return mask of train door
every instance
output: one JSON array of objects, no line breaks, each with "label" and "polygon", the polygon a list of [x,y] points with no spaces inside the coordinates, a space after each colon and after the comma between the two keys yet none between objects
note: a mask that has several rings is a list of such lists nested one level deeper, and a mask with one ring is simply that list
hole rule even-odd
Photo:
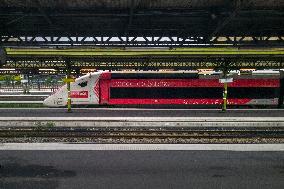
[{"label": "train door", "polygon": [[89,104],[99,104],[99,82],[100,74],[99,72],[97,73],[93,73],[89,76],[89,80],[90,84],[88,88],[89,94]]},{"label": "train door", "polygon": [[109,104],[110,90],[111,74],[110,72],[103,72],[100,77],[99,82],[99,104]]}]

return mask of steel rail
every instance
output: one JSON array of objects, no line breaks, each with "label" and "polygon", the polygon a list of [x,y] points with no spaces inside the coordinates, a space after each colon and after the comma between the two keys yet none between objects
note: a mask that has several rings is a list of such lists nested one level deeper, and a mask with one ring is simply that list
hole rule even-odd
[{"label": "steel rail", "polygon": [[50,129],[38,127],[39,128],[13,129],[0,129],[0,137],[10,138],[29,137],[63,138],[84,138],[88,137],[97,138],[107,138],[111,139],[126,138],[178,138],[188,139],[193,138],[253,138],[279,138],[284,139],[284,128],[275,128],[249,129],[251,130],[243,129],[218,129],[214,128],[208,129],[195,129],[183,130],[179,129],[167,130],[158,130],[153,129],[149,130],[138,129],[138,130],[133,129],[129,130],[121,129],[73,129]]}]

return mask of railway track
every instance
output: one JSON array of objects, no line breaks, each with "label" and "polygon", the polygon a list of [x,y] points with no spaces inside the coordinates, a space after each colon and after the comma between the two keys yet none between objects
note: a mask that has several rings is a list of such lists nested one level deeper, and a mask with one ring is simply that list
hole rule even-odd
[{"label": "railway track", "polygon": [[44,138],[48,140],[53,140],[64,139],[64,141],[72,141],[79,138],[83,141],[90,140],[96,141],[97,140],[123,140],[128,141],[135,140],[152,141],[156,142],[160,140],[182,140],[186,141],[191,140],[203,140],[210,141],[211,139],[218,140],[227,141],[231,140],[235,141],[240,140],[251,140],[255,139],[259,140],[263,139],[268,140],[284,141],[284,128],[258,128],[240,129],[236,128],[232,129],[224,128],[178,128],[180,129],[172,128],[135,128],[137,129],[129,128],[43,128],[39,127],[37,128],[12,128],[0,129],[0,138],[8,138],[12,139],[23,138]]}]

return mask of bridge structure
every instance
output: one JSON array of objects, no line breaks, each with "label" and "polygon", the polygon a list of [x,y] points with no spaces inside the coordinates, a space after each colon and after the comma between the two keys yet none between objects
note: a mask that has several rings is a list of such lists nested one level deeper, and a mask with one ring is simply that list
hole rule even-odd
[{"label": "bridge structure", "polygon": [[284,68],[283,61],[284,33],[284,2],[275,0],[154,0],[119,0],[115,1],[109,0],[60,0],[56,1],[42,0],[0,0],[0,57],[2,72],[7,73],[11,69],[26,72],[36,72],[40,69],[54,69],[63,71],[67,67],[75,70],[92,68],[113,70],[124,69],[139,69],[146,70],[169,69],[195,69],[199,68],[226,69],[252,68],[261,69],[271,68],[278,69]]}]

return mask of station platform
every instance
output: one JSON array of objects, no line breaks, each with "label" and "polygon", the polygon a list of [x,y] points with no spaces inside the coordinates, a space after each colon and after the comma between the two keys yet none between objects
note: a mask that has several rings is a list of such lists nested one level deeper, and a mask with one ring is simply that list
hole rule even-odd
[{"label": "station platform", "polygon": [[95,188],[138,189],[150,188],[161,189],[169,189],[176,188],[183,189],[194,188],[215,189],[224,188],[237,189],[241,188],[260,189],[266,189],[270,188],[277,189],[283,189],[284,184],[283,175],[283,168],[284,164],[283,159],[283,144],[239,145],[211,145],[213,144],[195,145],[191,144],[187,145],[170,144],[160,145],[137,145],[131,144],[119,145],[107,144],[103,145],[93,144],[59,144],[0,144],[1,184],[4,188],[56,188],[60,189],[71,188],[69,189],[78,188],[91,189]]},{"label": "station platform", "polygon": [[70,117],[74,118],[87,117],[142,117],[254,117],[258,118],[265,117],[284,117],[284,109],[228,109],[225,113],[218,109],[161,109],[123,108],[73,108],[71,113],[67,113],[66,108],[4,108],[0,110],[0,117]]},{"label": "station platform", "polygon": [[81,108],[73,109],[72,113],[67,113],[66,109],[52,108],[35,108],[33,109],[19,108],[17,109],[6,109],[0,112],[0,127],[11,127],[20,126],[24,127],[37,126],[47,126],[72,127],[264,127],[278,127],[284,128],[284,110],[272,109],[265,109],[261,110],[253,109],[240,109],[229,110],[226,112],[216,109],[199,109],[195,110],[183,109],[139,109],[107,108],[93,109],[95,108]]},{"label": "station platform", "polygon": [[0,151],[9,150],[14,150],[23,151],[27,150],[40,151],[59,151],[63,150],[68,151],[72,150],[73,151],[146,151],[192,151],[225,151],[248,152],[284,152],[284,144],[79,144],[57,143],[4,143],[0,145]]}]

